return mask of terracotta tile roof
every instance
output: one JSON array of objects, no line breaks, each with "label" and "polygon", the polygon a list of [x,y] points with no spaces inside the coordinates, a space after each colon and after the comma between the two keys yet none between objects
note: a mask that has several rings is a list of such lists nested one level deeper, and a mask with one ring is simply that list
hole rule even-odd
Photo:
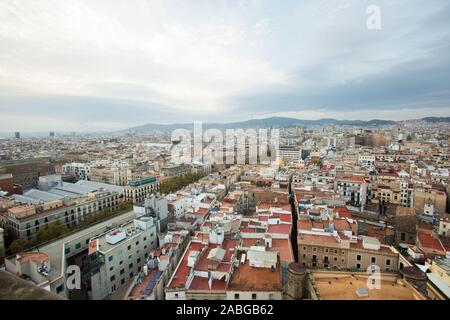
[{"label": "terracotta tile roof", "polygon": [[282,291],[281,280],[281,275],[280,268],[278,263],[274,272],[269,268],[259,268],[251,267],[248,260],[244,264],[240,264],[236,269],[233,274],[231,278],[228,286],[228,290],[233,291]]},{"label": "terracotta tile roof", "polygon": [[430,234],[426,232],[420,231],[418,233],[418,239],[421,245],[421,248],[425,250],[425,251],[429,251],[426,249],[430,249],[435,253],[445,254],[445,249],[439,240],[435,238]]},{"label": "terracotta tile roof", "polygon": [[188,265],[188,259],[190,252],[195,251],[201,251],[204,246],[201,242],[191,242],[188,247],[184,254],[172,279],[167,286],[170,288],[178,288],[186,284],[186,282],[191,269]]}]

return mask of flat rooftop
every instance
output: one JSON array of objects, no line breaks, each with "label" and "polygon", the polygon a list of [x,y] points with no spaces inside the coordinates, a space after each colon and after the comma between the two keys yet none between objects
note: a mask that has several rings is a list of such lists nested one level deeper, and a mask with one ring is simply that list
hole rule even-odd
[{"label": "flat rooftop", "polygon": [[[65,237],[39,247],[39,252],[44,252],[49,256],[51,269],[48,278],[51,282],[62,276],[62,262],[64,247],[66,243],[82,237],[86,235],[92,235],[91,238],[106,231],[114,224],[122,224],[135,218],[135,214],[132,210],[128,212],[96,224],[85,229],[82,229]],[[13,256],[8,259],[14,264],[16,260],[16,256]],[[36,248],[31,251],[26,252],[36,252]]]},{"label": "flat rooftop", "polygon": [[61,297],[37,286],[33,283],[29,281],[24,280],[17,276],[5,271],[0,270],[0,281],[1,285],[0,296],[0,300],[62,300]]},{"label": "flat rooftop", "polygon": [[[349,275],[343,276],[339,275],[338,278],[332,276],[320,278],[315,277],[315,282],[321,299],[326,300],[422,300],[423,298],[417,292],[402,281],[399,283],[395,280],[381,279],[381,289],[369,289],[367,286],[367,277],[358,276],[358,275],[353,276]],[[358,289],[365,289],[369,292],[367,297],[358,297],[356,290]]]},{"label": "flat rooftop", "polygon": [[248,259],[244,264],[240,264],[236,269],[233,274],[228,285],[228,290],[245,291],[281,291],[282,287],[281,282],[281,277],[279,261],[275,270],[273,271],[269,268],[258,268],[250,266]]}]

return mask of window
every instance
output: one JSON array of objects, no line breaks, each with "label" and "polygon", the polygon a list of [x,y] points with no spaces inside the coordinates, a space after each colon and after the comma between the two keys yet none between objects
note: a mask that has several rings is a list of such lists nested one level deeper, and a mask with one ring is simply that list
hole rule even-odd
[{"label": "window", "polygon": [[234,299],[238,300],[239,298],[239,294],[234,294]]},{"label": "window", "polygon": [[361,261],[361,255],[357,255],[357,261]]},{"label": "window", "polygon": [[123,277],[121,280],[121,284],[122,286],[125,282],[125,279]]},{"label": "window", "polygon": [[129,254],[128,259],[132,259],[132,255],[130,255]]},{"label": "window", "polygon": [[329,249],[327,247],[325,250],[325,253],[329,253]]},{"label": "window", "polygon": [[133,272],[131,272],[129,276],[131,280],[132,277],[133,279]]},{"label": "window", "polygon": [[129,265],[129,269],[133,268],[133,263],[132,263],[130,264]]},{"label": "window", "polygon": [[120,275],[123,275],[124,273],[124,269],[121,269],[120,271]]},{"label": "window", "polygon": [[81,243],[78,243],[75,245],[75,249],[80,249],[81,247]]},{"label": "window", "polygon": [[311,248],[313,249],[313,252],[317,252],[317,248],[315,247]]},{"label": "window", "polygon": [[109,256],[108,259],[110,262],[113,261],[113,256]]},{"label": "window", "polygon": [[361,267],[361,264],[357,264],[356,267],[358,269],[362,268]]},{"label": "window", "polygon": [[69,254],[70,252],[70,247],[66,247],[65,250],[65,254]]},{"label": "window", "polygon": [[114,275],[110,277],[110,280],[111,282],[115,280],[115,275]]},{"label": "window", "polygon": [[376,263],[376,257],[371,257],[371,263]]},{"label": "window", "polygon": [[308,249],[304,246],[303,249],[305,251]]},{"label": "window", "polygon": [[391,265],[391,260],[390,259],[386,259],[386,265],[389,266]]},{"label": "window", "polygon": [[128,248],[128,250],[131,250],[131,245],[129,245]]},{"label": "window", "polygon": [[64,289],[64,285],[62,284],[60,285],[56,288],[56,292],[57,294],[61,293]]},{"label": "window", "polygon": [[112,265],[110,268],[110,271],[113,271],[114,267]]},{"label": "window", "polygon": [[252,293],[252,300],[256,300],[257,298],[257,294],[256,293]]}]

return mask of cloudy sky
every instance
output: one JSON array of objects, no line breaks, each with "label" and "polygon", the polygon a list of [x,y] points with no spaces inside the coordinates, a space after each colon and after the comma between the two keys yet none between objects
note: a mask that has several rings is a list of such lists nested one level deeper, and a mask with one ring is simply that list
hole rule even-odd
[{"label": "cloudy sky", "polygon": [[[342,119],[407,119],[428,116],[450,116],[450,2],[446,0],[425,1],[421,0],[294,0],[290,1],[232,0],[147,0],[76,0],[1,0],[0,8],[0,131],[97,130],[119,129],[146,123],[165,123],[201,121],[235,121],[272,116],[288,116],[305,119],[333,118]],[[381,9],[381,30],[367,29],[367,8],[374,3]]]}]

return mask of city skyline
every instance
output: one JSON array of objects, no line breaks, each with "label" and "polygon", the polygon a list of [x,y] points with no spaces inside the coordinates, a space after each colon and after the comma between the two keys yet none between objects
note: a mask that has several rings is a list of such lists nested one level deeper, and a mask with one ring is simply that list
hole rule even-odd
[{"label": "city skyline", "polygon": [[0,110],[2,114],[0,124],[3,132],[68,131],[114,131],[148,123],[225,122],[281,116],[310,120],[324,118],[367,120],[374,119],[401,120],[450,115],[450,77],[448,47],[450,36],[450,23],[446,16],[450,5],[445,1],[435,1],[432,7],[418,1],[377,1],[381,11],[381,30],[371,30],[366,27],[368,1],[307,1],[278,4],[268,1],[209,2],[141,1],[131,3],[95,1],[70,3],[49,1],[28,3],[4,1],[0,4],[2,23],[0,30]]}]

